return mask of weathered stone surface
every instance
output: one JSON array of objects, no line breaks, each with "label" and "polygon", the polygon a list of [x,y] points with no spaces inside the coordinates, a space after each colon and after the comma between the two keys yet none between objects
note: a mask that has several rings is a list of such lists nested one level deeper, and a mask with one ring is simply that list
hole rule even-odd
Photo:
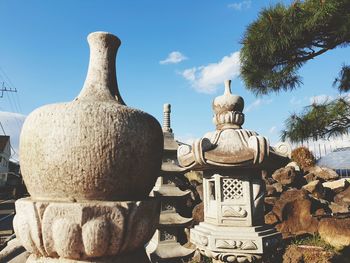
[{"label": "weathered stone surface", "polygon": [[271,185],[275,188],[275,189],[277,193],[282,193],[284,190],[284,188],[282,184],[278,182],[275,183]]},{"label": "weathered stone surface", "polygon": [[309,192],[310,193],[312,193],[317,190],[318,186],[319,188],[321,184],[322,185],[320,181],[318,180],[314,180],[316,181],[312,181],[302,187],[302,189],[303,189]]},{"label": "weathered stone surface", "polygon": [[160,176],[157,180],[155,186],[152,191],[151,195],[160,198],[161,202],[161,210],[158,227],[152,238],[146,246],[146,252],[152,262],[179,262],[185,261],[193,255],[195,249],[187,248],[181,245],[188,240],[185,235],[184,230],[185,226],[190,226],[192,222],[192,218],[183,217],[186,215],[191,215],[194,204],[193,203],[198,197],[198,191],[193,187],[198,184],[198,180],[192,180],[190,184],[187,178],[184,177],[184,169],[178,166],[177,151],[179,144],[176,140],[171,125],[171,104],[163,104],[163,125],[164,147],[161,171]]},{"label": "weathered stone surface", "polygon": [[335,181],[331,181],[325,182],[323,183],[323,187],[331,189],[335,194],[339,193],[345,190],[350,184],[348,180],[344,178]]},{"label": "weathered stone surface", "polygon": [[[53,257],[53,258],[42,257],[35,255],[31,255],[26,262],[27,263],[150,263],[150,262],[143,248],[136,251],[134,251],[130,253],[126,253],[118,256],[114,256],[101,258],[95,258],[88,261],[84,260],[78,260],[62,258],[57,258]],[[23,263],[25,262],[21,262],[19,263]]]},{"label": "weathered stone surface", "polygon": [[277,182],[270,176],[272,175],[269,175],[269,172],[265,170],[262,170],[262,178],[266,185],[271,185],[275,183]]},{"label": "weathered stone surface", "polygon": [[115,56],[121,40],[107,32],[96,32],[89,35],[88,40],[90,47],[90,60],[88,72],[84,86],[77,98],[73,102],[48,105],[37,109],[28,116],[23,127],[20,140],[21,168],[24,180],[32,197],[16,200],[16,214],[13,221],[15,234],[25,249],[31,254],[26,262],[67,262],[76,263],[80,262],[117,263],[136,262],[145,263],[149,261],[144,248],[145,243],[151,238],[158,224],[160,205],[159,200],[147,197],[159,173],[163,150],[163,135],[158,121],[150,115],[141,111],[127,107],[119,94],[115,72]]},{"label": "weathered stone surface", "polygon": [[322,181],[316,180],[314,181],[312,181],[302,187],[302,189],[306,190],[308,192],[313,196],[317,198],[324,198],[325,196],[325,191],[321,182]]},{"label": "weathered stone surface", "polygon": [[318,180],[324,182],[324,180],[317,177],[315,174],[311,173],[307,173],[304,177],[304,179],[305,179],[307,183],[309,183],[313,181]]},{"label": "weathered stone surface", "polygon": [[304,263],[303,256],[302,252],[298,250],[296,246],[289,246],[286,250],[286,251],[283,256],[283,263]]},{"label": "weathered stone surface", "polygon": [[272,178],[283,185],[289,185],[293,184],[297,174],[294,167],[288,166],[286,167],[284,167],[277,170],[272,174]]},{"label": "weathered stone surface", "polygon": [[279,221],[276,215],[271,211],[272,212],[267,213],[265,216],[265,223],[271,225],[273,225],[279,222]]},{"label": "weathered stone surface", "polygon": [[339,204],[350,205],[350,187],[347,188],[343,191],[334,196],[334,202]]},{"label": "weathered stone surface", "polygon": [[331,245],[338,249],[342,249],[342,248],[350,246],[350,218],[339,219],[335,218],[323,218],[319,223],[318,232],[323,240],[324,240]]},{"label": "weathered stone surface", "polygon": [[271,211],[272,210],[275,203],[278,199],[278,197],[266,197],[264,198],[265,210],[265,214]]},{"label": "weathered stone surface", "polygon": [[265,197],[264,202],[265,200],[265,204],[272,205],[274,205],[279,198],[275,197]]},{"label": "weathered stone surface", "polygon": [[335,253],[331,251],[326,250],[319,247],[303,245],[298,246],[296,245],[291,245],[287,247],[285,252],[283,256],[283,263],[334,263],[345,263],[346,261],[345,262],[341,261],[334,261],[335,257]]},{"label": "weathered stone surface", "polygon": [[277,230],[279,230],[283,235],[285,237],[303,234],[306,233],[314,233],[317,231],[317,227],[318,221],[312,217],[312,202],[308,196],[305,190],[301,190],[292,189],[285,192],[281,195],[279,200],[277,200],[273,209],[273,213],[277,216],[281,223],[276,225]]},{"label": "weathered stone surface", "polygon": [[117,86],[115,71],[115,56],[120,43],[118,38],[108,33],[95,32],[89,35],[88,39],[91,53],[88,73],[83,89],[75,100],[69,103],[54,104],[41,107],[33,112],[27,117],[22,129],[20,141],[21,170],[30,195],[37,199],[46,200],[52,199],[75,200],[139,200],[147,197],[155,182],[160,168],[163,145],[162,130],[157,120],[147,113],[127,107],[120,96]]},{"label": "weathered stone surface", "polygon": [[275,149],[276,153],[280,154],[280,155],[288,157],[288,159],[291,159],[291,151],[292,153],[291,145],[289,143],[285,142],[278,142],[273,148]]},{"label": "weathered stone surface", "polygon": [[266,196],[268,197],[275,196],[277,192],[276,189],[274,185],[266,185]]},{"label": "weathered stone surface", "polygon": [[203,201],[203,185],[201,184],[196,186],[196,190],[201,200]]},{"label": "weathered stone surface", "polygon": [[339,177],[339,175],[333,170],[326,167],[323,167],[315,166],[308,169],[308,172],[314,174],[314,177],[315,175],[317,179],[321,179],[325,181],[334,180],[338,179]]},{"label": "weathered stone surface", "polygon": [[29,256],[29,254],[21,244],[19,240],[17,238],[13,238],[15,239],[9,241],[6,246],[5,248],[0,251],[0,262],[3,263],[22,263],[26,262],[26,261]]},{"label": "weathered stone surface", "polygon": [[332,202],[329,206],[330,210],[331,208],[332,213],[346,213],[350,212],[349,205],[345,204],[339,204]]},{"label": "weathered stone surface", "polygon": [[293,161],[289,163],[285,166],[288,167],[292,167],[296,170],[294,171],[300,172],[300,168],[296,162]]},{"label": "weathered stone surface", "polygon": [[213,120],[216,126],[216,130],[205,134],[201,139],[195,140],[192,145],[181,145],[178,150],[178,159],[181,166],[190,169],[203,171],[204,222],[200,223],[191,229],[191,242],[195,244],[200,253],[211,258],[216,262],[252,262],[262,258],[262,254],[275,248],[281,237],[279,233],[270,226],[264,225],[264,202],[265,186],[262,178],[262,170],[274,170],[287,162],[288,157],[270,147],[267,139],[251,131],[240,128],[244,121],[243,107],[245,103],[241,97],[231,94],[230,81],[226,81],[224,94],[216,98],[213,102],[214,115]]},{"label": "weathered stone surface", "polygon": [[195,225],[200,223],[204,221],[204,203],[202,202],[200,203],[194,207],[192,214],[193,222]]},{"label": "weathered stone surface", "polygon": [[195,181],[197,185],[202,184],[203,180],[203,176],[201,172],[197,171],[190,171],[185,173],[185,177],[192,183],[194,181]]},{"label": "weathered stone surface", "polygon": [[112,256],[138,250],[151,238],[155,230],[159,216],[159,201],[155,199],[150,199],[146,201],[104,202],[93,201],[80,203],[50,202],[33,201],[29,198],[21,199],[16,202],[16,214],[14,220],[14,229],[17,237],[26,250],[38,256],[48,257],[59,257],[70,259],[85,259],[106,256],[104,257]]}]

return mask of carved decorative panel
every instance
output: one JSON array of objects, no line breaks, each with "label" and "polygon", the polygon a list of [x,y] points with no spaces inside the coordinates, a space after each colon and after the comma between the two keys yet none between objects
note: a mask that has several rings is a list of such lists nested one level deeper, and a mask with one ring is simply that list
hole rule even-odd
[{"label": "carved decorative panel", "polygon": [[166,241],[175,240],[175,236],[171,234],[164,230],[160,230],[160,241]]},{"label": "carved decorative panel", "polygon": [[166,202],[162,202],[161,205],[161,211],[172,211],[176,209],[170,204]]},{"label": "carved decorative panel", "polygon": [[223,201],[233,200],[242,199],[244,194],[243,187],[243,183],[242,181],[237,179],[226,178],[222,180],[222,185]]}]

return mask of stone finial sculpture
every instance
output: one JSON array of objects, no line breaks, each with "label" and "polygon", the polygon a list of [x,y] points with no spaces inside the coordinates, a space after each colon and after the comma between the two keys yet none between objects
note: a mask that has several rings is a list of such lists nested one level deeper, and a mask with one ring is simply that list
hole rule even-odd
[{"label": "stone finial sculpture", "polygon": [[90,61],[87,77],[83,88],[78,97],[72,102],[49,105],[37,109],[28,116],[24,124],[20,139],[21,168],[24,180],[31,196],[17,201],[14,222],[14,229],[23,246],[31,253],[28,262],[148,262],[143,246],[152,236],[158,223],[159,213],[159,201],[147,197],[154,184],[160,169],[163,146],[162,130],[156,119],[144,112],[127,107],[120,96],[117,85],[115,71],[115,56],[121,41],[115,36],[104,32],[94,32],[87,37],[90,47]]},{"label": "stone finial sculpture", "polygon": [[172,132],[170,118],[171,109],[171,105],[167,103],[163,105],[163,132],[173,133]]},{"label": "stone finial sculpture", "polygon": [[269,144],[268,140],[254,132],[240,128],[244,122],[244,101],[242,97],[231,94],[230,81],[226,81],[224,94],[213,101],[214,116],[213,120],[217,131],[206,133],[203,138],[195,141],[192,146],[183,145],[178,148],[178,158],[180,165],[188,169],[199,170],[203,171],[204,221],[191,230],[191,240],[197,247],[201,253],[212,258],[218,262],[251,262],[260,260],[263,253],[275,245],[280,238],[280,234],[274,229],[264,225],[264,186],[261,176],[262,169],[269,166],[277,166],[282,162],[287,162],[288,158],[275,151]]},{"label": "stone finial sculpture", "polygon": [[183,247],[178,241],[178,238],[184,230],[184,227],[188,226],[192,223],[192,218],[186,218],[177,213],[176,209],[181,205],[184,205],[185,198],[190,195],[190,191],[182,191],[175,185],[174,181],[175,177],[183,176],[184,171],[185,170],[178,165],[177,156],[177,150],[179,146],[178,142],[174,140],[174,136],[170,124],[170,120],[171,104],[164,104],[163,111],[164,116],[163,123],[164,148],[162,165],[161,170],[161,174],[158,178],[155,186],[152,191],[151,195],[161,200],[161,212],[158,227],[153,237],[146,248],[147,252],[150,256],[152,262],[184,262],[182,261],[189,258],[193,255],[194,250]]}]

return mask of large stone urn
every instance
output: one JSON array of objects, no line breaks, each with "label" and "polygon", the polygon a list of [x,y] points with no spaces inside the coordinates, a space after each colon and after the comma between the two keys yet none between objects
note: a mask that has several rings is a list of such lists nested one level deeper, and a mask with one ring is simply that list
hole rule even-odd
[{"label": "large stone urn", "polygon": [[120,40],[112,34],[103,32],[94,32],[87,37],[90,47],[90,61],[87,77],[83,88],[78,97],[72,102],[49,105],[37,109],[28,116],[24,124],[20,139],[21,171],[31,197],[18,200],[16,204],[16,215],[14,219],[14,229],[23,246],[32,253],[27,262],[148,262],[143,246],[152,236],[159,220],[159,202],[147,196],[154,185],[160,170],[163,146],[162,130],[157,120],[147,113],[127,107],[120,96],[117,85],[115,70],[115,59]]},{"label": "large stone urn", "polygon": [[269,146],[268,140],[253,131],[246,130],[241,127],[244,122],[244,101],[242,97],[231,94],[230,81],[226,81],[224,94],[213,101],[215,131],[206,133],[202,138],[195,141],[192,146],[186,145],[180,146],[178,150],[178,158],[180,165],[190,170],[199,170],[203,172],[204,221],[191,230],[191,242],[196,245],[201,254],[211,257],[216,262],[258,262],[262,260],[264,254],[272,253],[282,236],[275,229],[264,224],[264,199],[265,187],[261,175],[265,168],[278,167],[288,161],[287,156],[277,149]]}]

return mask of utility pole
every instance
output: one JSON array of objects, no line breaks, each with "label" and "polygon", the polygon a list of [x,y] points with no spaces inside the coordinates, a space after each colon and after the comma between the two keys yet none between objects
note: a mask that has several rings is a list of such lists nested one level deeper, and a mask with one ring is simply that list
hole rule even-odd
[{"label": "utility pole", "polygon": [[2,84],[0,90],[0,98],[3,98],[4,92],[17,92],[17,89],[15,88],[8,88],[5,86],[5,82],[2,82]]}]

